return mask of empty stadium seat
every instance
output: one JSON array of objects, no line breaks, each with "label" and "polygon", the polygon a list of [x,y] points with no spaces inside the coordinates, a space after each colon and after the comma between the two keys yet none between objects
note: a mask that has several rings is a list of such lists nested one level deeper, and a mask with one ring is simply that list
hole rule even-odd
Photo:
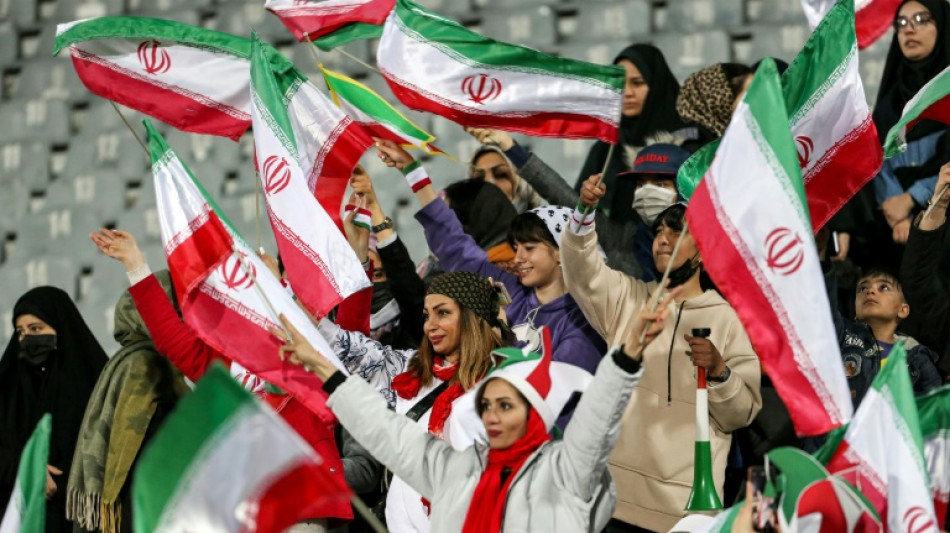
[{"label": "empty stadium seat", "polygon": [[20,99],[8,101],[0,105],[0,145],[18,141],[45,141],[55,143],[65,143],[70,139],[69,124],[69,110],[64,102],[35,99],[25,100]]},{"label": "empty stadium seat", "polygon": [[124,4],[123,0],[57,0],[54,19],[61,22],[105,16],[111,16],[122,15],[124,12]]},{"label": "empty stadium seat", "polygon": [[5,68],[14,64],[17,60],[19,56],[18,49],[19,49],[18,36],[17,32],[11,22],[0,19],[0,71]]},{"label": "empty stadium seat", "polygon": [[645,35],[651,31],[652,23],[651,5],[647,0],[624,0],[615,2],[598,2],[582,3],[579,7],[577,26],[571,40],[612,39],[626,40],[635,35]]},{"label": "empty stadium seat", "polygon": [[758,0],[758,2],[750,2],[750,20],[758,22],[779,23],[795,23],[806,24],[806,19],[802,5],[801,0]]},{"label": "empty stadium seat", "polygon": [[44,190],[50,181],[50,149],[49,144],[43,141],[25,141],[11,143],[0,146],[0,176],[18,180],[19,182],[32,190]]},{"label": "empty stadium seat", "polygon": [[280,20],[279,18],[263,8],[263,3],[255,0],[250,2],[234,1],[224,3],[217,11],[217,16],[209,20],[209,28],[247,38],[251,37],[252,29],[258,33],[262,39],[272,44],[282,41],[286,42],[295,40],[293,35]]},{"label": "empty stadium seat", "polygon": [[71,61],[65,61],[58,58],[51,58],[44,61],[33,61],[28,63],[20,74],[16,88],[12,93],[12,97],[33,98],[38,98],[50,100],[63,100],[74,103],[88,101],[92,96],[77,75]]},{"label": "empty stadium seat", "polygon": [[690,74],[711,64],[719,62],[726,62],[731,59],[730,38],[726,32],[717,30],[686,34],[677,33],[657,35],[653,43],[663,52],[673,73],[681,82]]},{"label": "empty stadium seat", "polygon": [[[572,42],[561,47],[560,54],[565,57],[581,60],[596,64],[607,65],[611,64],[624,45],[618,44],[617,40],[609,40],[607,41],[579,42]],[[637,42],[637,39],[632,39],[631,42]]]},{"label": "empty stadium seat", "polygon": [[473,7],[473,2],[470,0],[419,0],[419,4],[427,8],[442,14],[451,15],[467,15],[471,14]]},{"label": "empty stadium seat", "polygon": [[66,166],[63,172],[74,173],[83,173],[96,169],[104,169],[113,170],[125,176],[137,176],[150,165],[150,158],[139,143],[124,126],[120,130],[92,133],[83,136],[83,142],[74,142],[70,144],[66,158]]},{"label": "empty stadium seat", "polygon": [[[127,7],[130,13],[137,14],[144,12],[173,14],[182,10],[195,9],[208,9],[212,4],[212,0],[126,0]],[[221,0],[220,4],[227,5],[227,2]]]},{"label": "empty stadium seat", "polygon": [[667,4],[664,31],[674,31],[690,32],[712,28],[722,29],[742,25],[745,17],[743,0],[676,0]]},{"label": "empty stadium seat", "polygon": [[6,21],[10,21],[20,27],[30,27],[37,19],[38,13],[36,0],[0,0],[0,20]]},{"label": "empty stadium seat", "polygon": [[117,215],[125,210],[126,196],[126,178],[117,172],[95,171],[86,173],[64,175],[52,182],[47,190],[44,203],[44,210],[68,207],[80,208],[98,211],[107,217]]},{"label": "empty stadium seat", "polygon": [[771,57],[781,59],[787,62],[791,62],[801,50],[810,35],[809,27],[797,24],[776,25],[778,26],[760,25],[753,28],[753,35],[751,43],[751,55],[747,61],[751,64],[765,57]]},{"label": "empty stadium seat", "polygon": [[536,47],[548,47],[554,45],[558,40],[556,14],[550,6],[546,5],[527,7],[497,8],[486,11],[482,20],[481,30],[484,35],[506,42]]}]

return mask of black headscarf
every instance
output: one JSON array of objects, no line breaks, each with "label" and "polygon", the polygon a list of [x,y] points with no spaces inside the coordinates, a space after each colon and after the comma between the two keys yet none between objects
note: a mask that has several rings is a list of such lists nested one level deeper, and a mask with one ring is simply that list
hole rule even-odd
[{"label": "black headscarf", "polygon": [[[928,57],[918,61],[911,61],[905,58],[899,44],[898,33],[894,34],[888,53],[873,114],[873,118],[882,143],[888,132],[898,121],[905,105],[919,90],[937,74],[950,65],[950,39],[947,35],[950,24],[950,4],[945,0],[903,0],[895,12],[895,16],[907,2],[915,1],[923,5],[932,15],[937,31],[937,37],[934,49]],[[924,121],[909,132],[908,140],[913,140],[946,128],[946,126],[932,121]]]},{"label": "black headscarf", "polygon": [[483,250],[487,250],[505,241],[511,221],[519,214],[503,191],[493,184],[480,180],[469,179],[454,183],[445,189],[446,197],[451,208],[455,213],[465,232],[472,237]]},{"label": "black headscarf", "polygon": [[[623,197],[632,203],[633,191],[622,191],[614,189],[636,187],[614,179],[616,174],[629,169],[629,164],[625,159],[624,146],[642,148],[647,142],[648,137],[661,132],[672,133],[687,127],[676,111],[676,102],[681,86],[671,71],[661,51],[654,46],[647,44],[634,44],[622,50],[613,63],[626,59],[633,63],[640,72],[649,89],[641,114],[636,117],[621,116],[619,131],[620,145],[615,148],[604,177],[607,192],[602,204],[613,210],[615,206],[614,198]],[[601,173],[611,145],[599,140],[592,147],[579,175],[576,189],[593,174]],[[628,204],[626,214],[635,213]]]},{"label": "black headscarf", "polygon": [[25,314],[35,315],[56,330],[56,349],[44,364],[35,367],[19,359],[19,337],[14,333],[0,361],[0,456],[0,501],[7,502],[12,490],[20,453],[43,413],[52,413],[52,430],[48,463],[62,470],[64,475],[54,477],[59,491],[47,507],[47,532],[60,530],[49,519],[54,518],[65,522],[65,496],[69,470],[86,405],[100,373],[107,361],[107,356],[84,321],[75,305],[67,293],[55,287],[39,287],[26,292],[14,305],[13,320]]}]

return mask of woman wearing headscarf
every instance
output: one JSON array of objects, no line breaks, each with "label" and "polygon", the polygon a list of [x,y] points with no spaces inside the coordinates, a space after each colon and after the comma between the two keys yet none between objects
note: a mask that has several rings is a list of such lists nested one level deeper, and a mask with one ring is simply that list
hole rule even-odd
[{"label": "woman wearing headscarf", "polygon": [[46,286],[32,289],[20,297],[13,308],[13,324],[15,331],[0,361],[0,502],[8,503],[15,481],[20,454],[43,413],[51,413],[52,420],[46,489],[46,532],[72,532],[72,525],[66,518],[66,486],[85,408],[99,375],[107,361],[107,357],[67,293],[60,289]]},{"label": "woman wearing headscarf", "polygon": [[[344,378],[294,330],[280,353],[320,376],[329,395],[328,404],[346,428],[376,457],[431,501],[431,528],[441,533],[562,532],[601,531],[610,517],[616,499],[613,481],[606,467],[607,456],[618,438],[617,425],[641,373],[640,360],[643,349],[661,329],[666,311],[655,313],[640,312],[631,328],[633,333],[623,349],[617,348],[603,358],[592,381],[580,377],[575,367],[551,361],[550,336],[546,336],[541,355],[510,348],[495,351],[499,363],[477,387],[475,394],[466,397],[488,436],[487,446],[480,443],[462,450],[456,450],[388,411],[385,404],[360,378]],[[552,441],[550,435],[556,418],[573,391],[586,389],[576,409],[576,421],[567,428],[561,440]],[[650,324],[642,346],[638,341],[646,324]],[[668,307],[669,295],[659,309]]]},{"label": "woman wearing headscarf", "polygon": [[[950,136],[944,135],[948,128],[939,122],[924,120],[909,131],[907,149],[902,153],[885,161],[878,175],[846,207],[838,222],[850,235],[850,257],[861,266],[881,266],[896,271],[900,263],[914,213],[926,206],[933,193],[940,166],[950,159]],[[905,105],[933,77],[950,65],[950,38],[946,35],[950,27],[950,5],[944,0],[903,0],[896,11],[894,22],[895,33],[887,56],[873,116],[879,137],[883,141],[889,131],[898,121]]]},{"label": "woman wearing headscarf", "polygon": [[496,146],[486,145],[477,149],[471,159],[468,172],[468,179],[487,182],[495,185],[506,195],[518,214],[527,210],[535,208],[543,204],[542,199],[530,184],[519,175],[517,168],[505,152]]},{"label": "woman wearing headscarf", "polygon": [[[377,144],[378,153],[385,163],[400,170],[413,187],[421,207],[416,217],[423,227],[428,245],[448,272],[465,271],[475,272],[504,284],[512,300],[506,309],[508,321],[518,340],[530,349],[536,349],[540,342],[540,327],[550,327],[555,347],[554,360],[574,364],[593,374],[605,349],[604,341],[590,326],[564,285],[559,256],[560,241],[570,222],[571,209],[558,206],[545,206],[530,210],[515,217],[508,228],[508,240],[515,251],[515,274],[502,271],[489,261],[486,255],[464,231],[457,217],[437,195],[423,167],[407,152],[391,141],[379,140]],[[560,421],[561,426],[567,423],[565,419]]]},{"label": "woman wearing headscarf", "polygon": [[[612,63],[626,69],[622,113],[619,129],[619,145],[614,149],[603,177],[608,191],[602,205],[609,214],[615,206],[613,198],[624,194],[632,200],[633,187],[628,184],[615,184],[615,178],[618,173],[631,168],[638,152],[643,147],[654,142],[672,143],[682,145],[697,138],[695,130],[688,128],[677,112],[676,103],[680,86],[659,49],[649,44],[633,44],[620,52]],[[592,175],[602,173],[611,144],[598,140],[591,148],[576,181],[575,190],[579,191],[582,183]],[[552,198],[546,198],[551,202],[571,206],[575,204],[564,204]],[[634,216],[628,205],[627,216]]]},{"label": "woman wearing headscarf", "polygon": [[[425,298],[423,327],[424,337],[418,350],[397,350],[379,343],[358,332],[345,330],[325,318],[317,326],[346,369],[366,381],[381,394],[397,414],[404,415],[430,434],[457,449],[465,449],[485,435],[456,412],[457,401],[485,375],[491,366],[491,351],[504,345],[500,331],[508,329],[499,321],[500,301],[494,287],[486,279],[472,272],[454,272],[438,275],[432,279]],[[399,477],[394,477],[386,498],[386,526],[394,533],[429,531],[428,502]]]},{"label": "woman wearing headscarf", "polygon": [[[129,292],[125,291],[116,304],[114,338],[122,346],[105,366],[87,404],[68,480],[67,516],[86,530],[113,533],[132,531],[131,481],[133,468],[139,455],[176,403],[189,389],[180,371],[158,352]],[[170,300],[176,300],[169,272],[164,269],[155,275]]]},{"label": "woman wearing headscarf", "polygon": [[698,126],[701,143],[705,144],[723,135],[730,121],[735,108],[751,81],[754,71],[746,65],[734,63],[717,63],[694,73],[687,77],[676,101],[676,109],[680,116],[689,123]]}]

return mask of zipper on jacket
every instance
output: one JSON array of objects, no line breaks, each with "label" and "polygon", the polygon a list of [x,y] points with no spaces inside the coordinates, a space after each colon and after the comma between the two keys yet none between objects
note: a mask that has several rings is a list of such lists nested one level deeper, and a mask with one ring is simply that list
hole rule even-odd
[{"label": "zipper on jacket", "polygon": [[675,323],[671,341],[668,356],[667,394],[667,406],[671,406],[671,368],[673,348],[676,340],[676,332],[683,311],[685,306],[685,301],[680,304]]}]

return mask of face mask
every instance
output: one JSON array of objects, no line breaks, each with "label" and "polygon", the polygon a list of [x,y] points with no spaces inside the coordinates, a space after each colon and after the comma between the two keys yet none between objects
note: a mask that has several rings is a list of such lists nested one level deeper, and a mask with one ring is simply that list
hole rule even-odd
[{"label": "face mask", "polygon": [[388,280],[381,282],[373,282],[373,293],[371,303],[371,313],[377,313],[390,302],[393,298]]},{"label": "face mask", "polygon": [[693,264],[694,259],[698,256],[698,251],[695,255],[685,262],[679,267],[672,269],[669,276],[669,283],[668,288],[671,289],[681,285],[688,281],[700,267],[700,263]]},{"label": "face mask", "polygon": [[633,207],[643,221],[648,226],[652,226],[658,215],[676,201],[676,192],[652,184],[648,184],[636,189],[634,196]]},{"label": "face mask", "polygon": [[56,334],[44,334],[42,335],[26,335],[19,342],[20,348],[19,357],[28,363],[34,365],[39,365],[46,361],[50,355],[56,348]]}]

